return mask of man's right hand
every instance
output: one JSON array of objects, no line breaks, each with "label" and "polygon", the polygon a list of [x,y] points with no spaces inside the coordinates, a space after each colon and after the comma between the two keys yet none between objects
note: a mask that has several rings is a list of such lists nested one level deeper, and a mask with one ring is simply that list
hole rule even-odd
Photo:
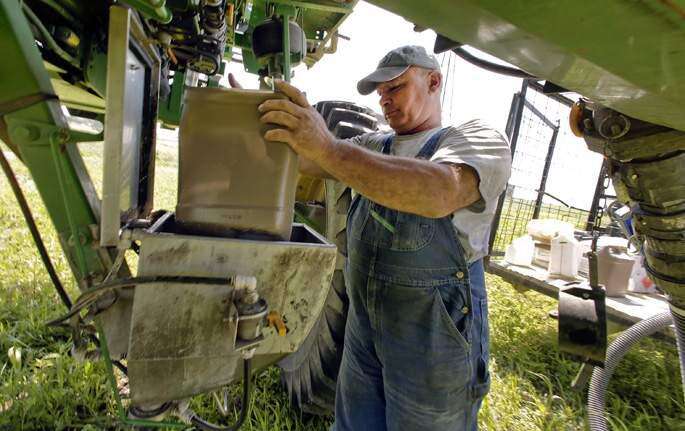
[{"label": "man's right hand", "polygon": [[[332,176],[322,169],[315,163],[299,155],[299,170],[301,174],[322,178],[333,178]],[[228,81],[231,88],[238,89],[242,89],[242,86],[232,73],[228,73]]]}]

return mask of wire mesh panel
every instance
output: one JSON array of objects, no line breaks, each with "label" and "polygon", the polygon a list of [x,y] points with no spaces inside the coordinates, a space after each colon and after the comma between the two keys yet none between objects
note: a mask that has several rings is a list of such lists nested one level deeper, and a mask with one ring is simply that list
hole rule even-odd
[{"label": "wire mesh panel", "polygon": [[601,156],[588,151],[583,140],[574,136],[568,125],[570,106],[538,91],[533,91],[524,84],[521,93],[517,93],[510,115],[509,133],[512,144],[512,172],[506,192],[501,202],[501,210],[493,225],[494,230],[491,240],[491,255],[501,255],[513,239],[525,234],[528,222],[534,218],[549,218],[569,222],[579,229],[585,229],[593,200],[594,193],[602,162]]}]

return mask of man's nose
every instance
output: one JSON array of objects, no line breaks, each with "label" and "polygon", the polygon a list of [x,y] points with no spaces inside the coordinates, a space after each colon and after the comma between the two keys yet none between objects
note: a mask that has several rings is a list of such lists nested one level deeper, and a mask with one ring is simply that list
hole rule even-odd
[{"label": "man's nose", "polygon": [[392,101],[391,97],[390,97],[386,95],[381,95],[380,102],[379,102],[381,107],[384,108],[391,105]]}]

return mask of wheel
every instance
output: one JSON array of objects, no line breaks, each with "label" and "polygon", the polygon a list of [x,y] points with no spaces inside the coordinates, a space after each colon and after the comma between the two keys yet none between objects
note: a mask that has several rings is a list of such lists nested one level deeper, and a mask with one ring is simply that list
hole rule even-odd
[{"label": "wheel", "polygon": [[[320,217],[323,227],[321,233],[338,246],[339,255],[332,281],[322,312],[313,328],[297,351],[279,362],[282,373],[282,382],[287,390],[291,403],[305,413],[320,415],[333,413],[335,394],[335,385],[342,357],[343,345],[348,306],[348,301],[342,269],[346,252],[346,217],[351,201],[351,190],[343,184],[333,180],[325,180],[303,177],[298,184],[298,200],[310,203],[312,208],[325,208],[325,216]],[[381,123],[377,115],[370,109],[347,102],[339,101],[324,101],[315,105],[316,109],[326,120],[328,128],[337,138],[349,138],[360,134],[377,130]]]}]

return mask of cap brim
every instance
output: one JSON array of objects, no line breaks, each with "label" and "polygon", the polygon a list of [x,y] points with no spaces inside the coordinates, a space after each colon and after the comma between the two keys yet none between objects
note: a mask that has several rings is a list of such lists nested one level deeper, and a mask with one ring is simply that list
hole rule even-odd
[{"label": "cap brim", "polygon": [[358,82],[357,87],[359,93],[363,95],[367,95],[374,91],[379,83],[386,82],[396,78],[404,73],[411,66],[395,66],[393,67],[388,67],[376,69],[376,70]]}]

